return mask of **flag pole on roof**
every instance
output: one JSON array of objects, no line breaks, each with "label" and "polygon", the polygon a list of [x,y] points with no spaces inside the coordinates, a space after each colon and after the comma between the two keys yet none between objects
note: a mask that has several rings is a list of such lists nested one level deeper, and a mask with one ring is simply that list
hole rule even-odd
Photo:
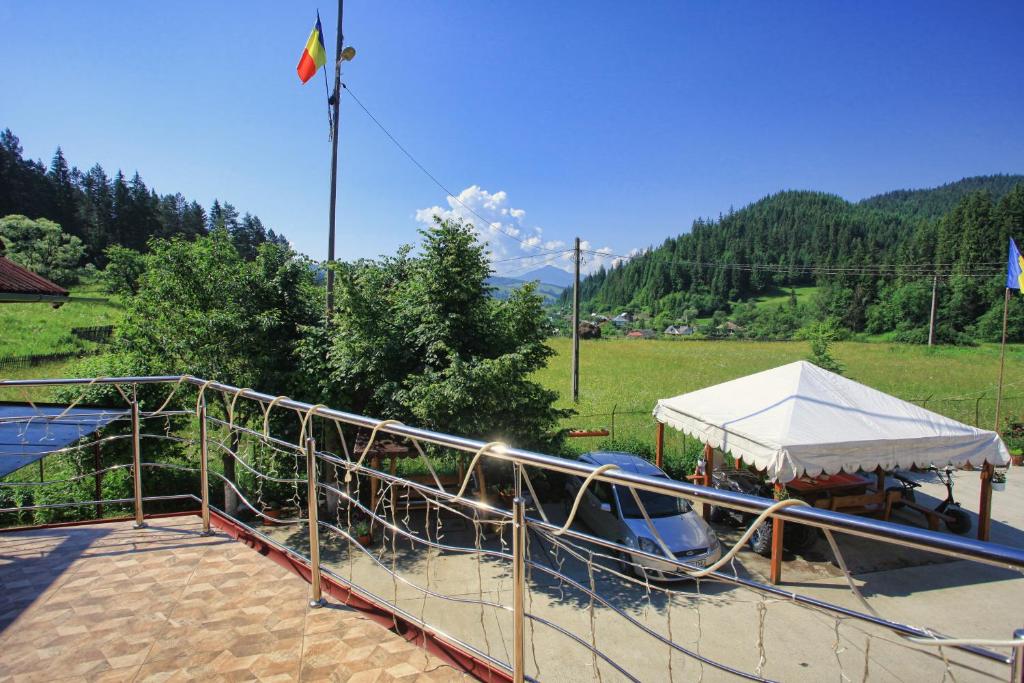
[{"label": "flag pole on roof", "polygon": [[[333,92],[328,91],[328,98],[330,137],[332,144],[328,242],[326,301],[326,311],[328,320],[332,317],[334,305],[334,275],[333,268],[335,251],[337,181],[338,137],[341,78],[341,63],[355,58],[355,48],[343,46],[343,0],[339,0],[334,68],[334,87]],[[326,70],[327,56],[321,21],[317,11],[317,18],[314,28],[309,37],[297,67],[297,72],[302,83],[308,82],[319,68],[324,68],[325,87],[327,87],[327,74]]]}]

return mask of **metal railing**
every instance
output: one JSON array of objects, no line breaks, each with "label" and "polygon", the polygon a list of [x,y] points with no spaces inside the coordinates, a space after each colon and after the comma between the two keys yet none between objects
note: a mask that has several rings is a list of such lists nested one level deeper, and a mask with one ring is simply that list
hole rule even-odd
[{"label": "metal railing", "polygon": [[[1018,571],[1024,570],[1024,550],[806,506],[780,506],[773,501],[684,482],[640,475],[498,444],[435,432],[197,378],[164,376],[4,381],[0,387],[128,385],[131,427],[131,463],[103,469],[130,468],[133,497],[0,508],[0,513],[111,503],[131,503],[136,528],[145,527],[144,505],[157,501],[190,500],[200,503],[203,533],[210,533],[211,510],[231,518],[279,549],[308,563],[311,571],[310,607],[322,604],[321,576],[326,576],[364,598],[520,680],[541,676],[535,628],[544,626],[590,655],[594,674],[611,671],[633,681],[641,678],[596,641],[598,611],[668,649],[669,674],[678,658],[743,678],[765,681],[764,612],[770,599],[835,618],[836,644],[832,654],[843,671],[838,645],[840,620],[849,620],[897,637],[910,648],[941,645],[948,640],[938,630],[881,616],[859,593],[838,555],[858,607],[843,605],[757,580],[735,562],[709,569],[673,555],[652,522],[638,492],[655,493],[806,526]],[[672,634],[673,601],[684,595],[650,580],[651,566],[666,568],[665,573],[694,576],[699,598],[703,582],[751,592],[760,598],[759,660],[753,671],[701,652],[701,638],[691,647]],[[534,485],[538,475],[575,477],[587,485],[613,485],[633,496],[658,546],[655,552],[599,536],[568,521],[558,524],[549,517]],[[947,670],[951,665],[947,652],[957,652],[1005,667],[1012,680],[1020,682],[1024,656],[1024,629],[1005,642],[950,639],[945,647],[927,649],[923,657],[941,658]],[[367,455],[384,435],[411,443],[434,481],[426,483],[385,470]],[[443,591],[431,584],[431,557],[473,557],[480,587],[478,597]],[[226,505],[221,510],[210,500],[211,474],[238,497],[242,509],[273,524],[306,525],[307,552],[266,529],[259,530]],[[192,410],[164,410],[182,384],[195,390],[196,439],[170,434],[142,433],[145,419],[192,416]],[[148,467],[184,470],[199,476],[199,493],[143,496],[143,470]],[[540,589],[577,593],[587,604],[590,631],[582,634],[562,622],[558,600],[536,609],[532,599]],[[259,507],[264,481],[294,487],[295,503],[305,496],[305,517],[276,520]],[[620,586],[633,586],[651,603],[651,594],[667,595],[668,633],[610,594]],[[176,440],[185,447],[198,447],[197,467],[142,461],[143,441],[152,438]],[[510,467],[513,498],[507,509],[484,497],[481,462]],[[240,463],[257,488],[255,505],[236,482],[210,467],[209,443],[215,444]],[[242,457],[242,439],[250,439],[294,466],[293,477],[260,470],[254,454],[248,462]],[[428,612],[427,603],[480,608],[480,630],[475,633]],[[473,456],[452,490],[446,488],[431,463],[442,452]],[[511,639],[495,654],[484,619],[485,611],[511,619]],[[158,410],[143,412],[135,390],[147,385],[170,385],[171,392]],[[361,543],[354,518],[359,514],[382,531],[384,548],[375,551]],[[398,542],[425,550],[410,553],[411,562],[426,561],[425,581],[399,569]],[[299,424],[290,437],[270,434],[275,410],[293,411]],[[313,426],[317,420],[326,441],[336,429],[342,453],[318,449]],[[476,535],[472,546],[443,541],[459,523]],[[411,502],[414,498],[427,506],[422,532],[411,525]],[[225,414],[220,418],[208,415],[207,395],[219,395]],[[360,449],[343,432],[353,428],[371,432]],[[497,572],[507,563],[511,577],[510,605],[502,601],[507,590]],[[321,518],[322,500],[337,502],[335,522]],[[415,614],[400,589],[422,596],[421,614]],[[322,561],[324,543],[343,543],[334,560]],[[253,403],[260,412],[238,420],[240,399]],[[483,562],[498,575],[484,597]],[[564,564],[573,561],[585,569],[585,576],[575,576]],[[55,482],[5,482],[2,487],[47,485]],[[225,430],[224,443],[209,434],[210,426]],[[385,595],[386,587],[373,576],[392,581],[392,596]],[[527,676],[529,644],[536,676]],[[363,481],[373,484],[367,504]],[[396,501],[400,492],[406,505],[404,512]],[[530,548],[544,550],[539,559]],[[110,436],[106,443],[126,437]]]}]

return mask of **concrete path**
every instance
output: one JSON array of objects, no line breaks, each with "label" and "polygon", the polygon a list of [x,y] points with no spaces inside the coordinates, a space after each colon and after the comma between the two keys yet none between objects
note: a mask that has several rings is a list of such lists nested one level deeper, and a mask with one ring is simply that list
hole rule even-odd
[{"label": "concrete path", "polygon": [[[778,680],[1007,680],[1008,668],[947,648],[945,660],[935,649],[912,646],[884,629],[713,581],[650,586],[617,577],[609,560],[578,561],[531,533],[530,553],[536,564],[556,569],[602,596],[608,604],[592,601],[585,592],[538,569],[531,570],[526,611],[575,634],[640,680],[733,680],[735,675],[670,648],[659,636],[728,667]],[[373,546],[376,562],[361,552],[350,553],[347,542],[329,532],[322,537],[324,561],[333,571],[499,659],[510,661],[512,622],[508,609],[478,605],[475,601],[512,605],[510,562],[473,553],[430,550],[402,538]],[[1016,572],[882,545],[862,539],[841,537],[841,550],[855,568],[856,584],[875,609],[888,619],[935,629],[949,636],[1005,639],[1024,624],[1019,606],[1024,604],[1024,579]],[[528,673],[544,681],[623,680],[620,672],[556,629],[534,620],[527,632]],[[823,543],[785,564],[785,588],[850,608],[861,609]],[[993,541],[1024,547],[1024,478],[1013,472],[1006,491],[995,494]],[[441,543],[472,548],[477,544],[472,524],[445,515]],[[975,472],[956,473],[956,494],[967,510],[977,510],[978,476]],[[768,561],[745,550],[733,566],[738,575],[764,581]],[[308,546],[305,527],[268,528],[274,538],[303,550]],[[421,536],[437,537],[436,516],[427,524],[422,514],[411,513],[408,525]],[[944,489],[925,474],[918,501],[944,497]],[[481,548],[510,552],[485,525]],[[559,505],[545,507],[554,522],[560,519]],[[922,516],[904,515],[902,521],[924,525]],[[425,597],[421,588],[450,598]],[[740,532],[722,528],[723,539]],[[393,578],[380,564],[394,570],[402,579]]]}]

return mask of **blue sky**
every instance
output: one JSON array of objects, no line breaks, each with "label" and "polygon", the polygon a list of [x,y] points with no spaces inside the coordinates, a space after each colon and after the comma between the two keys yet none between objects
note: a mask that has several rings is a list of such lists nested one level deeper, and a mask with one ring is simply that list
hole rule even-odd
[{"label": "blue sky", "polygon": [[[696,217],[714,216],[785,188],[831,191],[852,200],[900,187],[928,187],[979,173],[1024,172],[1024,137],[1019,134],[1024,101],[1019,70],[1024,33],[1024,3],[652,2],[376,2],[349,0],[345,9],[346,41],[359,51],[343,77],[360,99],[439,180],[485,216],[526,239],[558,250],[578,234],[593,247],[623,254],[686,231]],[[330,153],[322,75],[302,86],[294,72],[318,5],[304,2],[40,3],[1,2],[0,125],[14,129],[29,156],[48,160],[59,143],[74,164],[137,171],[160,192],[180,191],[208,206],[216,196],[254,213],[312,257],[325,257]],[[342,99],[338,257],[373,257],[411,241],[433,207],[465,213],[400,153],[349,98]],[[497,259],[535,253],[508,238],[491,237]],[[320,7],[329,52],[333,52],[336,9],[328,1]],[[527,260],[499,263],[499,270],[511,274],[538,264]]]}]

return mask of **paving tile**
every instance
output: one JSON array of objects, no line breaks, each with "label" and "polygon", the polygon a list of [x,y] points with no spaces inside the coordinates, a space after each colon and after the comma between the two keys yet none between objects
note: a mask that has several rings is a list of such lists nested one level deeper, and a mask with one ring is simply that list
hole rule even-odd
[{"label": "paving tile", "polygon": [[191,680],[332,681],[446,681],[461,678],[460,673],[354,610],[334,603],[320,610],[307,608],[308,585],[298,577],[249,548],[224,537],[199,537],[199,519],[185,517],[159,520],[146,530],[134,530],[129,522],[0,534],[0,585],[5,586],[0,602],[0,681],[187,681]]}]

